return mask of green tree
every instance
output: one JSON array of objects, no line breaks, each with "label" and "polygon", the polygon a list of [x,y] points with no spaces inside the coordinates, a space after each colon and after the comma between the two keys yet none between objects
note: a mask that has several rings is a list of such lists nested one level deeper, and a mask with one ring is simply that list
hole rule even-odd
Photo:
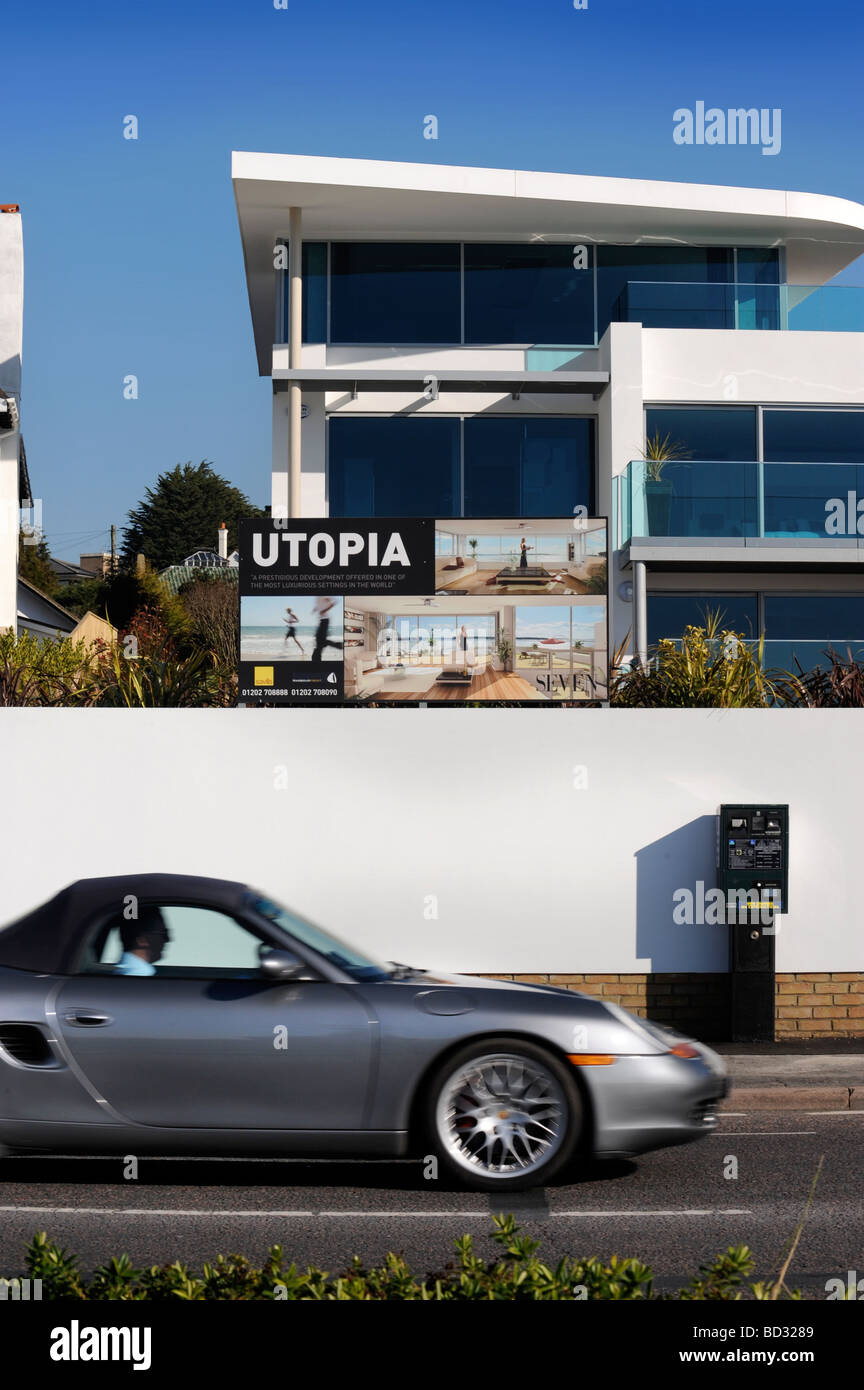
[{"label": "green tree", "polygon": [[229,550],[237,545],[239,519],[243,517],[263,515],[242,492],[217,473],[205,459],[198,466],[188,462],[159,475],[155,487],[147,489],[145,499],[127,514],[129,519],[123,534],[122,559],[127,568],[133,568],[138,554],[142,553],[157,572],[178,563],[199,549],[215,550],[219,525],[224,522],[228,529]]},{"label": "green tree", "polygon": [[54,596],[58,587],[55,575],[50,566],[50,551],[44,536],[39,532],[34,531],[29,533],[22,531],[19,538],[18,565],[18,573],[21,578],[28,581],[48,596]]}]

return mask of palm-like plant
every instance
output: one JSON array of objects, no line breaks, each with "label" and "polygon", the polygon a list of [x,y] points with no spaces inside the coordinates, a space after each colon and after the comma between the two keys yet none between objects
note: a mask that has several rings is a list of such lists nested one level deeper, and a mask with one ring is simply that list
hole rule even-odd
[{"label": "palm-like plant", "polygon": [[661,481],[665,464],[668,462],[685,460],[691,457],[691,452],[679,441],[673,441],[669,433],[662,437],[658,429],[653,435],[647,438],[645,448],[641,456],[647,465],[647,476],[650,481]]},{"label": "palm-like plant", "polygon": [[764,638],[752,643],[743,635],[720,626],[721,613],[707,611],[703,627],[689,625],[679,642],[663,638],[653,650],[646,665],[636,661],[625,667],[622,661],[627,638],[615,653],[610,672],[609,695],[612,704],[625,707],[750,708],[768,706],[777,702],[777,673],[769,673],[763,667]]},{"label": "palm-like plant", "polygon": [[820,665],[806,672],[796,660],[797,672],[783,672],[777,684],[777,702],[782,705],[815,708],[859,708],[864,706],[864,665],[853,657],[851,649],[847,648],[845,658],[830,645],[823,654],[827,659],[827,668]]}]

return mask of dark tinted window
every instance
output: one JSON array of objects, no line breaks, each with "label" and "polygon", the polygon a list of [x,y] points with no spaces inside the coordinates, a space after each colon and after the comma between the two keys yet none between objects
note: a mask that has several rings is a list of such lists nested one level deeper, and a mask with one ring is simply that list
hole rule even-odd
[{"label": "dark tinted window", "polygon": [[783,462],[841,462],[864,463],[864,411],[796,411],[766,410],[763,415],[763,444],[765,460]]},{"label": "dark tinted window", "polygon": [[766,638],[781,640],[795,639],[820,641],[864,638],[864,595],[766,595],[764,601]]},{"label": "dark tinted window", "polygon": [[[652,312],[662,319],[664,312],[674,311],[677,321],[686,310],[688,299],[694,316],[693,326],[700,326],[707,313],[707,326],[719,315],[716,326],[724,327],[729,303],[723,293],[698,297],[684,289],[683,296],[657,297],[655,302],[645,300],[644,292],[634,289],[633,294],[628,291],[628,281],[639,287],[646,282],[665,283],[688,282],[692,284],[732,284],[734,261],[731,248],[607,246],[598,246],[598,331],[601,337],[611,321],[626,320],[636,314],[636,306],[629,306],[629,298],[639,299],[638,308],[642,321],[650,326]],[[680,326],[687,326],[686,317]]]},{"label": "dark tinted window", "polygon": [[341,417],[331,419],[329,427],[329,509],[332,516],[452,516],[460,513],[458,476],[459,423],[456,419],[418,420],[395,418],[378,419]]},{"label": "dark tinted window", "polygon": [[[327,243],[304,243],[302,259],[303,293],[302,316],[302,338],[304,342],[322,343],[327,341],[326,307],[327,299]],[[289,296],[286,287],[285,304],[286,315],[284,341],[289,342],[288,322]]]},{"label": "dark tinted window", "polygon": [[755,594],[648,594],[648,645],[654,645],[662,638],[680,639],[688,625],[705,627],[708,613],[719,614],[720,628],[736,632],[748,638],[758,638],[757,598]]},{"label": "dark tinted window", "polygon": [[594,280],[590,248],[588,252],[588,268],[574,269],[572,245],[528,245],[466,244],[464,248],[465,286],[465,343],[520,343],[578,345],[594,343]]},{"label": "dark tinted window", "polygon": [[590,515],[594,515],[593,466],[593,419],[507,419],[475,418],[464,421],[465,516],[513,517],[570,516],[575,506],[584,505]]},{"label": "dark tinted window", "polygon": [[755,409],[747,407],[653,408],[646,411],[646,437],[651,440],[658,432],[662,440],[668,435],[672,443],[680,444],[693,460],[726,460],[749,461],[757,459],[757,419]]},{"label": "dark tinted window", "polygon": [[460,343],[461,337],[460,247],[456,244],[418,243],[333,243],[331,249],[331,341],[335,343],[428,344]]},{"label": "dark tinted window", "polygon": [[743,284],[777,284],[779,280],[779,254],[776,248],[739,248],[737,252],[737,281]]}]

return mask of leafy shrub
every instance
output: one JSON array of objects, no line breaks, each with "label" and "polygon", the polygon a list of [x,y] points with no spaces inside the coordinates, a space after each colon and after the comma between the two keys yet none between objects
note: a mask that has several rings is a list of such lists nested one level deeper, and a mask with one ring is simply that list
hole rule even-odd
[{"label": "leafy shrub", "polygon": [[797,663],[797,671],[783,674],[776,684],[776,698],[778,703],[788,706],[815,708],[864,707],[864,665],[855,659],[848,647],[845,660],[835,649],[829,647],[823,654],[827,660],[827,667],[818,666],[807,672]]},{"label": "leafy shrub", "polygon": [[180,600],[189,623],[192,641],[199,649],[212,651],[221,665],[228,670],[235,671],[239,660],[238,635],[238,588],[236,583],[212,577],[204,571],[200,572],[180,590]]},{"label": "leafy shrub", "polygon": [[776,677],[762,668],[763,639],[753,642],[730,630],[720,628],[719,614],[707,613],[704,627],[688,625],[680,642],[663,638],[652,651],[646,664],[636,661],[626,668],[622,665],[623,645],[615,655],[610,673],[610,699],[613,705],[627,707],[710,707],[741,708],[764,707],[776,702]]},{"label": "leafy shrub", "polygon": [[[785,1287],[780,1280],[772,1284],[744,1284],[755,1263],[747,1246],[733,1247],[698,1272],[685,1287],[673,1294],[655,1294],[651,1269],[636,1259],[613,1257],[607,1264],[595,1257],[584,1259],[565,1257],[552,1267],[538,1258],[539,1243],[521,1233],[512,1215],[494,1217],[494,1239],[502,1251],[497,1259],[487,1262],[475,1254],[470,1234],[456,1241],[457,1260],[442,1271],[420,1279],[400,1256],[389,1253],[381,1265],[366,1269],[356,1256],[348,1271],[337,1277],[311,1266],[301,1271],[293,1264],[285,1268],[281,1245],[272,1246],[261,1269],[241,1255],[219,1256],[198,1275],[179,1262],[137,1271],[124,1253],[99,1267],[88,1281],[82,1276],[76,1256],[38,1233],[27,1248],[27,1269],[30,1279],[41,1279],[44,1299],[141,1301],[175,1299],[190,1301],[286,1300],[291,1301],[572,1301],[588,1299],[624,1301],[677,1299],[693,1301],[776,1298]],[[786,1293],[793,1300],[801,1296],[796,1292]]]},{"label": "leafy shrub", "polygon": [[95,703],[98,690],[93,660],[86,643],[66,641],[58,642],[23,632],[17,638],[11,630],[0,631],[0,706],[85,705]]},{"label": "leafy shrub", "polygon": [[0,706],[203,707],[223,707],[236,702],[236,676],[222,668],[211,651],[195,650],[189,655],[181,655],[158,614],[142,608],[135,616],[126,635],[136,638],[138,658],[121,642],[74,643],[68,640],[57,642],[25,633],[17,638],[10,632],[0,633]]}]

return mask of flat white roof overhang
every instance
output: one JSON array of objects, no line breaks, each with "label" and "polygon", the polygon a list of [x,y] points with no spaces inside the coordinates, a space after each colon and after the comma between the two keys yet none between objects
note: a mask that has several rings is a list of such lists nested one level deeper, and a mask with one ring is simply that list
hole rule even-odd
[{"label": "flat white roof overhang", "polygon": [[644,562],[650,570],[672,572],[682,569],[699,572],[747,571],[767,567],[776,572],[823,571],[825,567],[859,573],[864,563],[864,539],[840,537],[827,541],[812,536],[799,539],[775,538],[719,538],[702,541],[676,537],[632,538],[620,553],[620,568],[624,569],[636,562]]},{"label": "flat white roof overhang", "polygon": [[[524,394],[589,394],[596,400],[609,384],[610,376],[608,372],[479,371],[448,370],[433,374],[437,392],[468,392],[509,394],[516,398]],[[413,396],[423,396],[430,378],[429,372],[380,371],[359,369],[355,370],[342,368],[322,369],[281,368],[273,371],[275,389],[287,389],[291,382],[297,382],[308,392],[349,392],[353,396],[371,392],[380,393],[405,392]]]},{"label": "flat white roof overhang", "polygon": [[269,375],[274,331],[274,244],[287,235],[289,208],[302,208],[304,240],[436,240],[535,241],[667,245],[762,245],[819,242],[823,278],[830,278],[864,251],[864,206],[846,199],[800,192],[565,174],[283,154],[233,152],[232,172],[259,363],[263,374]]}]

